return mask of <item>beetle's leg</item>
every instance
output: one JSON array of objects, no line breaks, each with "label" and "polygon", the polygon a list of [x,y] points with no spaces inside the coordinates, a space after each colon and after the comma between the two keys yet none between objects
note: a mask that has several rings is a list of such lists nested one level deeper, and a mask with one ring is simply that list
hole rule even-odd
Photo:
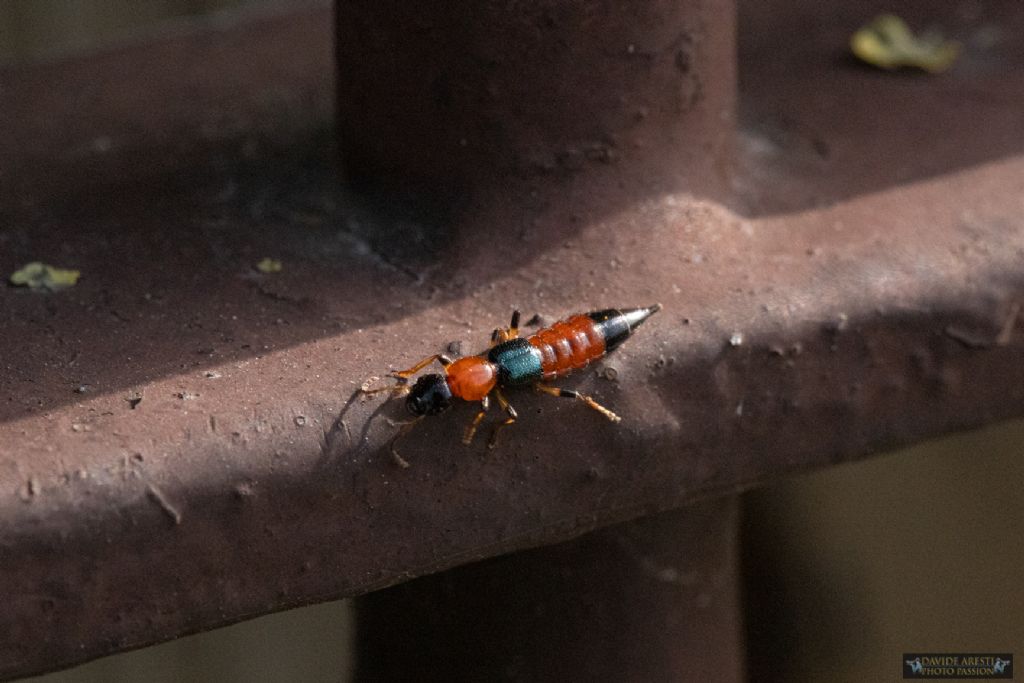
[{"label": "beetle's leg", "polygon": [[501,428],[508,426],[514,423],[518,416],[516,411],[505,398],[499,389],[495,388],[494,393],[502,410],[506,412],[507,416],[505,420],[495,426],[488,443],[488,449],[492,449],[496,446],[498,434]]},{"label": "beetle's leg", "polygon": [[491,337],[491,347],[509,340],[517,338],[519,335],[520,311],[514,310],[510,324],[508,328],[498,328],[493,331]]},{"label": "beetle's leg", "polygon": [[466,429],[462,439],[462,443],[467,446],[471,443],[479,424],[483,419],[489,407],[489,396],[484,396],[480,403],[481,407],[471,424]]},{"label": "beetle's leg", "polygon": [[538,391],[557,397],[573,398],[581,401],[590,407],[596,410],[613,422],[618,422],[622,419],[613,412],[597,403],[594,399],[577,391],[564,389],[548,385],[536,384],[535,387]]},{"label": "beetle's leg", "polygon": [[506,340],[518,338],[519,334],[520,314],[520,310],[514,310],[510,324],[506,331]]},{"label": "beetle's leg", "polygon": [[397,371],[393,371],[388,375],[402,380],[406,380],[414,374],[421,370],[434,361],[440,362],[443,367],[447,367],[453,361],[443,354],[435,354],[422,360],[407,370]]},{"label": "beetle's leg", "polygon": [[387,375],[399,381],[397,385],[371,389],[370,386],[381,378],[377,376],[369,378],[361,385],[360,390],[362,394],[373,394],[383,392],[392,392],[393,397],[400,397],[409,393],[408,379],[413,375],[434,361],[438,361],[445,368],[453,362],[445,354],[435,354],[424,359],[407,370],[393,371]]},{"label": "beetle's leg", "polygon": [[398,452],[396,447],[399,440],[409,432],[415,424],[421,420],[423,416],[420,416],[402,424],[400,429],[390,442],[389,447],[390,452],[396,464],[402,468],[406,468],[410,467],[410,463],[403,458]]}]

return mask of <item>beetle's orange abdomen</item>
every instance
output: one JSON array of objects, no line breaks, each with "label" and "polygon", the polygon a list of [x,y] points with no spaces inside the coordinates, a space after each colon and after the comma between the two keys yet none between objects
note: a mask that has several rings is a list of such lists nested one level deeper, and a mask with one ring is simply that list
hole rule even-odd
[{"label": "beetle's orange abdomen", "polygon": [[466,401],[478,401],[483,399],[494,387],[498,379],[497,367],[482,356],[470,356],[456,360],[446,368],[447,382],[453,395]]},{"label": "beetle's orange abdomen", "polygon": [[548,328],[541,330],[529,338],[529,343],[539,350],[542,356],[543,379],[548,380],[565,375],[574,370],[582,368],[605,354],[605,340],[592,319],[585,313],[556,323]]}]

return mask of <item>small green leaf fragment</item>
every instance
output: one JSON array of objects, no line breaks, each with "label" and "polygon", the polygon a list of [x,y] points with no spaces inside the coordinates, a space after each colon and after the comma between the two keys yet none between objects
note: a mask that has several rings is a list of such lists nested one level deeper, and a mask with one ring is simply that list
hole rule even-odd
[{"label": "small green leaf fragment", "polygon": [[905,67],[917,68],[933,73],[940,73],[949,69],[960,53],[961,45],[955,41],[945,40],[943,36],[935,32],[931,32],[915,35],[900,17],[890,14],[881,14],[851,36],[850,47],[855,56],[867,63],[880,68],[890,70]]},{"label": "small green leaf fragment", "polygon": [[279,272],[283,269],[282,261],[268,257],[263,259],[256,264],[256,269],[261,272],[266,274]]},{"label": "small green leaf fragment", "polygon": [[74,270],[57,268],[40,262],[30,262],[10,276],[9,280],[11,284],[18,286],[26,286],[33,290],[58,291],[75,285],[80,277],[80,271]]}]

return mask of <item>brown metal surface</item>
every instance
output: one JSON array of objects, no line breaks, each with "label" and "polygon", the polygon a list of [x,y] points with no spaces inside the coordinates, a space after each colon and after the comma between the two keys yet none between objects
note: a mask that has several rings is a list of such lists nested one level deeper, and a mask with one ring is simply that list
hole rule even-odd
[{"label": "brown metal surface", "polygon": [[720,683],[743,680],[742,618],[738,595],[738,498],[730,497],[704,502],[676,511],[599,530],[573,541],[477,563],[374,593],[357,600],[359,659],[354,679],[361,681],[613,681],[646,683],[652,681],[706,681]]},{"label": "brown metal surface", "polygon": [[[841,14],[821,32],[782,31],[741,46],[741,145],[730,204],[716,202],[717,185],[643,178],[640,156],[578,174],[530,175],[505,198],[483,184],[470,207],[439,227],[360,211],[340,192],[333,168],[331,14],[326,10],[204,34],[188,35],[90,58],[0,71],[0,274],[36,259],[83,270],[78,286],[55,295],[0,288],[0,678],[40,671],[289,607],[369,591],[470,561],[543,544],[805,468],[839,462],[937,434],[1024,414],[1024,322],[1024,160],[1020,156],[1024,53],[1009,38],[970,49],[953,73],[934,78],[876,73],[836,58],[855,20]],[[398,470],[384,448],[403,409],[345,401],[366,377],[409,364],[456,341],[475,352],[515,306],[548,319],[587,309],[654,302],[666,307],[611,357],[566,385],[586,390],[624,417],[618,426],[571,402],[523,393],[510,397],[522,416],[496,451],[462,448],[458,437],[474,409],[464,405],[417,427],[401,447],[412,468]],[[1006,36],[1019,34],[1024,22],[1014,2],[990,3]],[[282,273],[259,275],[252,265],[266,255],[283,260]]]}]

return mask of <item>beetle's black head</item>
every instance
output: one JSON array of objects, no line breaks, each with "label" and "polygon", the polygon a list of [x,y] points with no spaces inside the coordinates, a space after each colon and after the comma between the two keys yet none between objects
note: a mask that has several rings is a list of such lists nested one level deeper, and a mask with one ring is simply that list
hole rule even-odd
[{"label": "beetle's black head", "polygon": [[420,377],[416,382],[407,397],[406,405],[410,413],[417,416],[437,415],[451,406],[452,394],[445,377],[438,374],[429,374]]}]

